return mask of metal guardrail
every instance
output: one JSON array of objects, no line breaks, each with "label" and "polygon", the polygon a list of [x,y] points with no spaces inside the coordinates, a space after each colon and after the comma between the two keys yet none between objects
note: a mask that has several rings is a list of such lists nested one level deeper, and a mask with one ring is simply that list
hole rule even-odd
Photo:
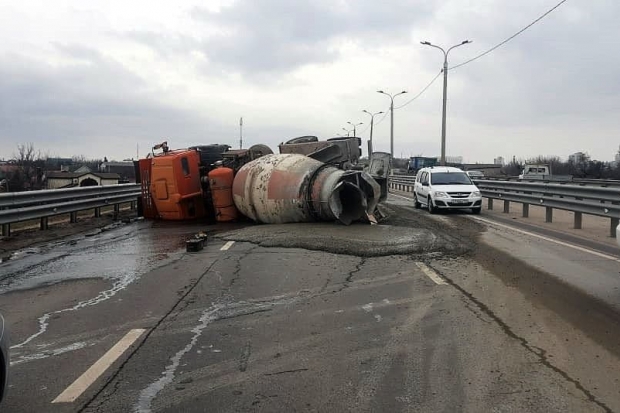
[{"label": "metal guardrail", "polygon": [[119,205],[123,203],[131,203],[134,209],[141,192],[140,184],[122,184],[116,185],[50,190],[32,191],[0,194],[0,225],[2,225],[2,236],[9,236],[11,231],[11,224],[30,220],[41,219],[41,229],[47,229],[49,217],[69,213],[71,222],[77,222],[77,212],[94,208],[96,217],[100,216],[101,207],[113,206],[116,214],[119,210]]},{"label": "metal guardrail", "polygon": [[[504,212],[509,213],[511,202],[522,203],[523,217],[529,217],[529,205],[541,206],[546,208],[546,222],[552,222],[554,208],[574,212],[574,228],[581,229],[582,225],[582,214],[592,215],[610,218],[610,237],[616,237],[616,228],[620,221],[620,187],[606,187],[572,183],[559,183],[508,181],[483,179],[474,181],[484,197],[488,199],[488,209],[493,209],[493,200],[504,200]],[[390,180],[390,188],[407,192],[413,192],[415,177],[399,177],[393,176]]]}]

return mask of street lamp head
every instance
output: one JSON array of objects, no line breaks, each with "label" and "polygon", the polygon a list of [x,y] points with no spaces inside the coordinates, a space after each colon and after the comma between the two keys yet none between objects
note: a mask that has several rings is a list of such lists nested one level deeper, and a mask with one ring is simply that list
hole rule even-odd
[{"label": "street lamp head", "polygon": [[407,93],[407,91],[402,91],[401,94],[403,94]]},{"label": "street lamp head", "polygon": [[465,44],[472,43],[472,41],[468,40],[463,41],[461,44]]},{"label": "street lamp head", "polygon": [[381,111],[376,114],[382,114],[385,112]]},{"label": "street lamp head", "polygon": [[368,112],[368,111],[364,109],[363,112],[366,113],[370,114],[370,112]]},{"label": "street lamp head", "polygon": [[427,41],[421,41],[420,43],[423,45],[431,45],[431,43]]},{"label": "street lamp head", "polygon": [[382,90],[378,90],[377,93],[381,93],[384,94],[386,93]]}]

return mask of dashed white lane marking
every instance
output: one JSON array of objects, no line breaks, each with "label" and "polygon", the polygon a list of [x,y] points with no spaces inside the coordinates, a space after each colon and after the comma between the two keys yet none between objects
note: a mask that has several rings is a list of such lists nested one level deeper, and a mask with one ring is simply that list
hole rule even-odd
[{"label": "dashed white lane marking", "polygon": [[226,251],[231,248],[235,241],[228,241],[227,243],[223,245],[220,249],[222,251]]},{"label": "dashed white lane marking", "polygon": [[575,245],[548,237],[531,232],[519,229],[508,225],[502,224],[489,220],[483,218],[470,216],[469,218],[485,223],[489,225],[498,227],[506,229],[543,240],[574,249],[583,252],[587,253],[606,259],[617,262],[620,262],[620,258]]},{"label": "dashed white lane marking", "polygon": [[68,403],[73,402],[82,394],[141,336],[147,330],[143,329],[132,329],[118,342],[96,362],[68,387],[58,396],[51,403]]},{"label": "dashed white lane marking", "polygon": [[437,284],[440,285],[446,285],[446,282],[434,271],[426,265],[424,263],[418,262],[416,264],[424,273],[426,275],[433,281]]}]

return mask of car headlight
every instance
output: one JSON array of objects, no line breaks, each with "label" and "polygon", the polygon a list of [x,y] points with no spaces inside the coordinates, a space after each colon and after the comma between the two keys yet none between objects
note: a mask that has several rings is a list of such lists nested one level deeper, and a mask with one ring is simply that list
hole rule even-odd
[{"label": "car headlight", "polygon": [[481,196],[481,192],[479,191],[473,191],[472,194],[472,196],[477,197]]},{"label": "car headlight", "polygon": [[447,193],[446,192],[436,191],[434,194],[435,197],[438,198],[445,198],[449,197]]}]

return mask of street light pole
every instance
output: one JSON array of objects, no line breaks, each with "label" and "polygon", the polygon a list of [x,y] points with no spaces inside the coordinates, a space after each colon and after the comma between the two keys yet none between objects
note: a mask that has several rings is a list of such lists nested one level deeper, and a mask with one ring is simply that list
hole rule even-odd
[{"label": "street light pole", "polygon": [[394,98],[399,95],[407,93],[406,91],[403,91],[396,94],[392,95],[383,91],[384,90],[379,90],[378,93],[384,94],[390,97],[391,103],[390,108],[391,118],[390,141],[390,151],[392,159],[394,158]]},{"label": "street light pole", "polygon": [[364,113],[366,113],[371,116],[370,131],[370,138],[368,142],[368,154],[369,162],[371,161],[373,149],[373,145],[372,142],[373,138],[374,118],[375,115],[381,114],[385,113],[383,111],[372,113],[366,110],[363,110]]},{"label": "street light pole", "polygon": [[342,129],[346,132],[347,132],[347,137],[351,136],[350,135],[350,133],[351,131],[346,129],[346,128],[343,127]]},{"label": "street light pole", "polygon": [[349,121],[350,122],[346,122],[349,124],[353,126],[353,130],[354,136],[355,137],[357,136],[356,131],[356,127],[364,124],[362,122],[355,124]]},{"label": "street light pole", "polygon": [[451,47],[446,51],[441,47],[434,45],[427,41],[420,42],[423,45],[433,47],[441,50],[444,56],[443,73],[444,82],[443,83],[443,95],[442,118],[442,128],[441,151],[441,157],[440,164],[445,166],[446,162],[445,156],[446,136],[446,118],[447,96],[448,63],[448,55],[451,50],[455,48],[473,42],[469,40],[466,40],[458,44]]}]

